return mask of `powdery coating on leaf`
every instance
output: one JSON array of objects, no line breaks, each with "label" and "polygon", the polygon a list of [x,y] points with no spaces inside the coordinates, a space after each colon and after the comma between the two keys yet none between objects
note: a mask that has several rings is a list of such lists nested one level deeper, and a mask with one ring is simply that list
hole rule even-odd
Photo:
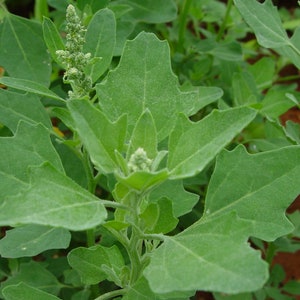
[{"label": "powdery coating on leaf", "polygon": [[167,166],[171,173],[172,178],[183,178],[193,176],[201,171],[223,148],[225,146],[246,126],[254,119],[256,112],[250,108],[244,107],[240,107],[221,111],[216,110],[200,121],[196,123],[190,122],[186,117],[181,116],[170,136],[169,141],[169,153]]},{"label": "powdery coating on leaf", "polygon": [[267,279],[268,269],[268,265],[260,259],[260,252],[252,250],[246,242],[251,232],[251,223],[237,218],[234,214],[228,214],[209,222],[198,222],[177,236],[166,239],[162,246],[155,250],[151,258],[151,262],[146,268],[144,274],[148,281],[152,290],[157,293],[165,293],[179,291],[203,290],[210,291],[219,291],[227,293],[237,293],[256,290],[262,287]]},{"label": "powdery coating on leaf", "polygon": [[128,114],[128,131],[130,135],[138,119],[146,109],[150,110],[156,126],[159,141],[166,137],[174,127],[179,111],[189,115],[201,106],[201,100],[198,91],[181,92],[179,88],[178,81],[171,69],[169,47],[166,41],[160,41],[154,34],[142,32],[133,40],[126,43],[119,65],[115,70],[109,72],[106,81],[96,86],[100,106],[103,112],[114,121],[124,114]]},{"label": "powdery coating on leaf", "polygon": [[31,223],[45,225],[49,225],[55,227],[61,227],[72,230],[84,230],[92,228],[102,223],[106,217],[106,211],[104,207],[98,199],[64,175],[55,170],[49,163],[42,166],[31,169],[31,182],[28,188],[20,194],[3,201],[0,207],[0,225],[30,224]]},{"label": "powdery coating on leaf", "polygon": [[253,155],[248,154],[243,147],[239,147],[231,152],[222,152],[217,160],[215,170],[209,185],[205,203],[206,218],[212,218],[221,215],[230,211],[236,211],[239,217],[252,221],[254,225],[253,235],[264,240],[271,241],[282,235],[286,234],[292,231],[293,227],[285,215],[285,210],[300,192],[299,182],[300,174],[300,146],[292,146],[276,150],[261,153]]}]

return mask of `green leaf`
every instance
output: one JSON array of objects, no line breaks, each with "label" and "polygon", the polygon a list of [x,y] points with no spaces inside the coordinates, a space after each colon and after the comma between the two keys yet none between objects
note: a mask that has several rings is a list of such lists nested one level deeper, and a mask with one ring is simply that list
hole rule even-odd
[{"label": "green leaf", "polygon": [[6,126],[14,133],[16,132],[19,121],[23,120],[34,125],[40,123],[44,125],[45,127],[50,128],[52,127],[49,116],[40,101],[39,98],[34,95],[30,94],[22,94],[10,92],[4,89],[0,89],[0,122]]},{"label": "green leaf", "polygon": [[299,47],[300,39],[300,29],[298,26],[294,32],[290,40],[289,39],[290,43],[288,46],[285,46],[278,48],[275,49],[281,56],[289,58],[294,65],[299,69],[300,67],[300,45]]},{"label": "green leaf", "polygon": [[275,60],[269,57],[263,57],[263,58],[259,60],[254,64],[249,66],[249,71],[254,79],[257,87],[260,91],[262,91],[267,88],[271,87],[274,79],[275,69]]},{"label": "green leaf", "polygon": [[293,121],[287,121],[286,123],[286,127],[284,128],[286,136],[288,137],[294,141],[298,144],[300,144],[300,124],[292,122]]},{"label": "green leaf", "polygon": [[3,291],[3,294],[6,300],[29,300],[27,299],[34,300],[59,300],[60,298],[45,292],[41,290],[28,285],[22,282],[15,285],[10,285],[6,287]]},{"label": "green leaf", "polygon": [[39,165],[46,161],[51,162],[59,171],[63,172],[63,168],[60,159],[51,142],[47,129],[41,125],[31,125],[22,121],[18,125],[17,131],[14,137],[8,137],[0,138],[0,204],[3,197],[17,194],[21,189],[25,188],[29,180],[29,177],[27,172],[29,166]]},{"label": "green leaf", "polygon": [[137,121],[135,126],[130,140],[128,150],[126,154],[128,160],[132,154],[139,148],[143,148],[147,154],[147,158],[154,159],[157,155],[157,134],[153,118],[150,111],[146,110],[140,117]]},{"label": "green leaf", "polygon": [[49,164],[43,164],[43,166],[31,168],[29,173],[31,177],[29,187],[17,195],[2,201],[0,213],[0,225],[9,225],[14,226],[17,224],[36,224],[47,225],[55,227],[62,227],[71,230],[84,230],[92,228],[102,223],[106,217],[106,211],[99,198],[94,196],[86,190],[82,188],[63,174],[59,172]]},{"label": "green leaf", "polygon": [[154,34],[142,32],[132,41],[127,42],[118,67],[114,70],[110,71],[105,82],[101,83],[96,86],[98,96],[100,100],[99,104],[103,112],[113,120],[116,120],[124,114],[128,114],[128,130],[130,135],[137,121],[143,112],[147,109],[151,112],[157,131],[159,141],[168,136],[176,121],[178,112],[182,112],[188,115],[195,114],[202,106],[207,104],[207,98],[211,93],[215,95],[216,90],[205,90],[204,100],[201,97],[200,92],[196,90],[185,92],[179,90],[177,79],[171,70],[169,47],[167,41],[160,41]]},{"label": "green leaf", "polygon": [[164,168],[162,171],[156,172],[136,171],[128,176],[127,177],[121,176],[118,174],[115,175],[119,182],[120,182],[127,186],[127,187],[132,188],[138,191],[145,191],[163,182],[168,178],[169,174]]},{"label": "green leaf", "polygon": [[79,247],[74,249],[69,253],[68,258],[69,263],[79,274],[84,284],[97,284],[105,279],[112,279],[107,272],[105,266],[112,270],[116,277],[117,278],[120,273],[121,269],[124,265],[124,261],[121,252],[117,246],[113,246],[109,248],[99,245],[88,248]]},{"label": "green leaf", "polygon": [[258,98],[258,94],[257,89],[254,78],[253,77],[250,73],[244,71],[239,73],[234,73],[232,80],[232,88],[235,106],[239,106],[252,104],[257,102]]},{"label": "green leaf", "polygon": [[86,101],[78,100],[73,100],[68,102],[67,105],[71,113],[77,130],[81,138],[81,139],[89,153],[93,162],[99,170],[105,173],[112,173],[117,170],[118,166],[114,151],[123,152],[126,130],[126,116],[121,118],[114,123],[111,123],[102,112],[94,107],[93,105]]},{"label": "green leaf", "polygon": [[259,43],[263,46],[268,48],[272,48],[281,47],[290,43],[287,35],[282,25],[279,14],[277,8],[273,5],[271,0],[267,0],[263,3],[260,3],[256,0],[234,0],[234,2],[239,11],[242,15],[245,20],[250,26],[254,31]]},{"label": "green leaf", "polygon": [[177,7],[173,0],[165,0],[162,2],[159,0],[144,0],[142,3],[138,0],[124,0],[119,3],[131,6],[132,10],[129,12],[130,16],[136,20],[141,22],[154,23],[163,23],[168,22],[174,20],[177,16]]},{"label": "green leaf", "polygon": [[[39,289],[47,293],[57,295],[61,288],[62,287],[55,276],[44,267],[41,263],[31,261],[26,263],[21,263],[17,272],[13,274],[13,276],[8,278],[7,280],[1,283],[1,292],[6,287],[18,284],[21,282],[33,288]],[[30,292],[35,292],[33,291],[27,291]]]},{"label": "green leaf", "polygon": [[46,17],[44,17],[42,25],[43,32],[43,36],[48,49],[53,59],[59,64],[61,64],[61,63],[56,53],[57,50],[64,50],[65,46],[62,40],[61,36],[52,20]]},{"label": "green leaf", "polygon": [[144,223],[146,233],[167,233],[173,230],[176,226],[178,222],[178,219],[174,217],[172,207],[172,201],[167,198],[161,198],[155,203],[150,203],[145,210],[140,216]]},{"label": "green leaf", "polygon": [[237,293],[256,290],[262,287],[267,279],[268,271],[268,265],[260,259],[260,252],[256,251],[249,247],[247,240],[252,229],[251,223],[238,218],[233,214],[227,214],[213,220],[209,220],[199,221],[183,232],[173,237],[167,237],[162,245],[152,253],[150,264],[145,269],[144,274],[149,283],[150,287],[154,292],[163,294],[168,292],[197,290],[214,291],[219,291],[225,293]]},{"label": "green leaf", "polygon": [[64,99],[60,97],[56,94],[43,85],[37,82],[25,79],[9,77],[1,77],[0,79],[0,83],[1,83],[7,86],[20,90],[32,93],[45,97],[51,98],[56,100],[65,101]]},{"label": "green leaf", "polygon": [[150,202],[155,202],[162,197],[168,198],[172,201],[173,213],[176,218],[190,212],[199,199],[199,196],[195,194],[186,191],[183,186],[182,180],[167,180],[150,192],[149,199]]},{"label": "green leaf", "polygon": [[48,86],[50,82],[51,67],[50,62],[50,58],[43,40],[42,29],[40,24],[34,21],[10,14],[7,14],[3,23],[0,24],[0,65],[3,66],[10,76],[34,81],[43,85]]},{"label": "green leaf", "polygon": [[96,12],[101,9],[106,7],[110,0],[78,0],[77,3],[77,5],[80,10],[84,10],[85,6],[88,5],[92,8],[93,12]]},{"label": "green leaf", "polygon": [[170,293],[162,295],[155,294],[150,288],[148,283],[146,279],[142,276],[139,280],[134,283],[134,285],[129,287],[129,290],[122,299],[123,300],[130,300],[134,299],[145,300],[172,300],[170,299],[179,300],[186,300],[191,298],[195,293],[194,291],[192,292],[182,292]]},{"label": "green leaf", "polygon": [[241,107],[237,108],[220,111],[215,110],[202,120],[196,123],[190,122],[186,117],[182,116],[178,121],[169,139],[169,154],[167,166],[171,174],[172,179],[190,177],[201,171],[215,156],[227,144],[247,125],[254,119],[256,112],[248,107]]},{"label": "green leaf", "polygon": [[276,88],[270,89],[269,89],[262,102],[261,101],[262,107],[260,111],[260,112],[266,116],[270,118],[277,118],[284,113],[289,109],[295,105],[292,100],[287,97],[286,96],[288,90],[283,88],[279,89],[275,87]]},{"label": "green leaf", "polygon": [[0,253],[2,257],[11,258],[16,258],[20,257],[33,256],[37,255],[42,252],[51,249],[66,249],[69,245],[71,237],[70,233],[66,230],[62,228],[53,228],[44,226],[36,225],[27,225],[6,231],[5,237],[0,240]]},{"label": "green leaf", "polygon": [[249,220],[253,223],[253,231],[252,235],[264,240],[271,241],[279,237],[292,231],[293,227],[286,217],[284,211],[289,205],[298,195],[300,191],[299,185],[300,171],[300,146],[292,146],[253,155],[248,154],[243,147],[239,147],[229,153],[225,151],[220,154],[217,160],[215,170],[210,182],[205,203],[205,210],[204,217],[210,219],[222,215],[231,211],[236,211],[239,217]]},{"label": "green leaf", "polygon": [[92,81],[95,82],[108,68],[111,62],[113,55],[116,39],[116,23],[114,15],[112,11],[106,8],[98,11],[93,17],[88,26],[87,31],[85,37],[85,43],[83,49],[84,53],[91,53],[93,57],[101,57],[102,59],[91,65],[87,73],[91,75]]}]

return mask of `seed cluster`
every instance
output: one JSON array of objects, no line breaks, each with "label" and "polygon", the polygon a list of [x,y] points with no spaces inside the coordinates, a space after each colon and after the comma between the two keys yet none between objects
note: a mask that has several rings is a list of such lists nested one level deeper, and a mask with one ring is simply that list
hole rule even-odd
[{"label": "seed cluster", "polygon": [[72,91],[69,91],[69,98],[80,98],[88,96],[92,88],[92,82],[90,77],[85,74],[85,68],[89,63],[91,59],[91,53],[83,53],[83,45],[85,41],[85,34],[86,30],[82,24],[80,19],[76,12],[75,8],[72,4],[67,7],[66,20],[66,45],[65,50],[60,50],[56,51],[57,54],[64,66],[65,64],[66,71],[64,75],[64,81],[70,84],[72,88]]}]

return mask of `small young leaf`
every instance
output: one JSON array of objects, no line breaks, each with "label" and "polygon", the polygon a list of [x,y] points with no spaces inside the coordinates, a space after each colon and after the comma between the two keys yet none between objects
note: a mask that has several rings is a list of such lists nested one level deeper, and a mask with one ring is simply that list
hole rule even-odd
[{"label": "small young leaf", "polygon": [[60,97],[56,94],[40,83],[25,79],[9,77],[1,77],[0,79],[0,83],[1,83],[7,86],[20,90],[25,91],[39,95],[45,97],[51,98],[56,100],[65,101],[64,99]]},{"label": "small young leaf", "polygon": [[4,89],[0,89],[0,122],[6,126],[15,134],[18,125],[21,119],[22,120],[35,125],[39,123],[50,129],[52,126],[48,115],[45,109],[41,103],[38,97],[32,94],[23,94],[15,93],[8,91]]},{"label": "small young leaf", "polygon": [[5,237],[0,240],[0,253],[2,257],[10,258],[14,258],[30,256],[34,256],[46,250],[53,249],[64,249],[68,247],[71,237],[70,232],[62,228],[55,228],[37,225],[26,225],[10,230],[6,231]]},{"label": "small young leaf", "polygon": [[48,53],[42,37],[42,29],[40,24],[34,21],[10,14],[7,14],[3,23],[0,24],[0,65],[4,67],[8,74],[12,77],[16,77],[33,81],[42,85],[48,86],[50,82],[51,67],[49,54]]},{"label": "small young leaf", "polygon": [[112,173],[118,169],[117,160],[115,156],[115,150],[122,152],[124,145],[126,130],[126,116],[121,118],[114,123],[111,123],[102,112],[94,107],[93,105],[86,101],[78,100],[71,100],[67,104],[73,118],[75,126],[82,140],[90,155],[93,162],[99,170],[105,173]]},{"label": "small young leaf", "polygon": [[41,290],[28,285],[26,283],[22,282],[15,285],[10,285],[3,289],[3,294],[6,300],[29,300],[27,299],[34,300],[60,300],[60,298],[45,292]]},{"label": "small young leaf", "polygon": [[44,165],[30,169],[31,181],[29,187],[19,194],[3,201],[2,200],[0,214],[0,226],[9,225],[14,226],[17,224],[29,224],[31,223],[45,225],[49,225],[55,227],[62,227],[71,230],[84,230],[92,228],[102,223],[106,217],[106,211],[100,200],[78,185],[63,174],[57,171],[54,167],[49,164]]},{"label": "small young leaf", "polygon": [[118,181],[129,187],[141,192],[141,191],[145,191],[163,182],[167,179],[169,175],[167,171],[165,169],[158,172],[154,172],[138,171],[135,172],[126,177],[121,176],[117,174],[116,175]]},{"label": "small young leaf", "polygon": [[120,273],[121,269],[124,265],[124,261],[121,252],[117,246],[113,246],[109,248],[99,245],[89,248],[79,247],[73,250],[69,253],[68,258],[69,263],[79,274],[84,284],[97,284],[105,279],[110,279],[103,266],[107,266],[109,268],[113,270],[117,277]]},{"label": "small young leaf", "polygon": [[173,230],[176,226],[178,222],[178,219],[174,217],[172,207],[172,201],[167,198],[161,198],[155,203],[150,203],[146,209],[141,215],[142,220],[143,218],[145,228],[145,232],[150,233],[167,233]]},{"label": "small young leaf", "polygon": [[130,139],[129,145],[127,153],[127,159],[129,159],[132,154],[139,148],[143,148],[147,154],[148,158],[153,159],[157,156],[157,134],[153,118],[150,111],[146,110],[140,117],[137,121]]},{"label": "small young leaf", "polygon": [[65,46],[59,33],[55,25],[52,20],[46,17],[44,17],[42,26],[43,30],[43,34],[45,42],[52,57],[58,64],[62,64],[61,63],[56,53],[57,50],[64,50]]},{"label": "small young leaf", "polygon": [[271,0],[267,0],[263,3],[260,3],[256,0],[233,0],[236,6],[246,21],[251,27],[254,31],[259,43],[263,46],[268,48],[272,48],[281,47],[290,44],[287,34],[284,29],[281,22],[279,14],[275,6],[273,5]]},{"label": "small young leaf", "polygon": [[293,227],[284,214],[285,210],[289,205],[298,195],[300,191],[299,185],[300,171],[300,146],[291,146],[275,150],[252,155],[248,154],[243,147],[239,147],[230,152],[222,152],[218,157],[215,170],[209,185],[205,205],[205,218],[213,218],[233,210],[237,212],[238,216],[253,222],[254,228],[252,235],[261,239],[271,241],[279,237],[292,231]]},{"label": "small young leaf", "polygon": [[242,107],[221,111],[216,110],[202,120],[196,123],[190,122],[186,117],[182,116],[178,121],[169,139],[169,154],[167,166],[171,173],[171,177],[175,179],[180,178],[190,177],[201,171],[215,156],[227,144],[247,125],[252,121],[256,114],[255,110],[245,107]]},{"label": "small young leaf", "polygon": [[95,82],[108,68],[111,62],[114,50],[116,39],[116,23],[114,15],[112,11],[106,8],[101,10],[94,14],[92,19],[89,24],[87,30],[85,37],[86,41],[82,50],[86,53],[91,53],[93,57],[101,57],[102,59],[93,64],[89,67],[90,69],[86,72],[92,77],[92,81]]},{"label": "small young leaf", "polygon": [[199,196],[195,194],[186,191],[183,186],[182,180],[167,180],[150,192],[149,199],[150,202],[155,202],[162,197],[168,198],[172,201],[173,213],[176,218],[190,212],[199,199]]},{"label": "small young leaf", "polygon": [[157,249],[152,254],[150,263],[145,269],[144,274],[150,286],[153,291],[160,294],[178,291],[190,291],[194,290],[219,291],[225,293],[237,293],[256,290],[262,287],[267,279],[268,271],[268,266],[264,261],[260,259],[260,253],[249,247],[247,240],[252,231],[251,223],[238,218],[233,214],[227,214],[213,220],[199,221],[178,235],[173,237],[166,237],[165,242]]}]

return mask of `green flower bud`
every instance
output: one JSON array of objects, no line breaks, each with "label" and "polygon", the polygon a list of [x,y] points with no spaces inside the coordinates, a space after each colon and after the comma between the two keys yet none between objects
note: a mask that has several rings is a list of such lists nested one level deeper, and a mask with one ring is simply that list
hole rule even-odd
[{"label": "green flower bud", "polygon": [[152,165],[152,160],[147,157],[147,153],[146,152],[143,148],[139,147],[131,156],[128,163],[128,168],[130,172],[143,171],[150,171],[151,163]]}]

